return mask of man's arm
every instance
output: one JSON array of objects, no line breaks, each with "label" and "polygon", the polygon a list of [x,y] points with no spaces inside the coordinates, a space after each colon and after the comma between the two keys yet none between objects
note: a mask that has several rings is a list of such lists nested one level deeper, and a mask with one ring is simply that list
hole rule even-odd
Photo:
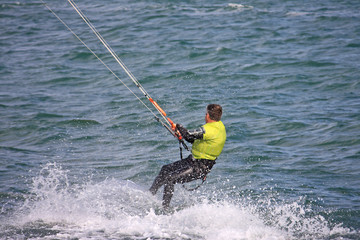
[{"label": "man's arm", "polygon": [[202,127],[192,130],[188,130],[185,128],[180,124],[176,124],[176,127],[179,131],[184,139],[189,142],[192,143],[197,139],[203,139],[203,135],[205,134],[205,129]]}]

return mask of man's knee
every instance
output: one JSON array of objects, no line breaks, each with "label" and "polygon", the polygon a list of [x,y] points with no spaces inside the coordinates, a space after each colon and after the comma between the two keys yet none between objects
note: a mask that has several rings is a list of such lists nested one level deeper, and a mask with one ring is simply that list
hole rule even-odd
[{"label": "man's knee", "polygon": [[162,167],[160,171],[162,174],[166,174],[166,175],[170,173],[171,171],[171,167],[169,165],[166,165],[162,166]]}]

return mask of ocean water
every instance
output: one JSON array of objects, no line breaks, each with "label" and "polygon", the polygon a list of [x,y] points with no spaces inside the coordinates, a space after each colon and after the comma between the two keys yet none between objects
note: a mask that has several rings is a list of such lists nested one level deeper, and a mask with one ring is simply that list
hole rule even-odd
[{"label": "ocean water", "polygon": [[[228,136],[223,152],[206,181],[197,191],[189,192],[177,185],[172,203],[173,214],[163,214],[161,210],[161,192],[152,197],[147,191],[162,166],[179,159],[178,143],[154,118],[152,114],[88,51],[40,1],[0,1],[0,239],[207,239],[360,239],[360,1],[343,1],[325,0],[317,1],[291,0],[197,1],[142,0],[101,1],[79,0],[78,5],[145,88],[173,120],[192,129],[203,124],[206,104],[219,102],[224,108],[223,120]],[[93,49],[141,99],[141,94],[72,8],[66,1],[46,1],[49,6]],[[189,183],[188,188],[199,183]]]}]

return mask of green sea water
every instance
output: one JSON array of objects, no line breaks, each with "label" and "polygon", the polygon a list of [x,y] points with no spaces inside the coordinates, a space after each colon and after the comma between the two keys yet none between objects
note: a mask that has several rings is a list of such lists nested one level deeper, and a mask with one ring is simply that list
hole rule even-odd
[{"label": "green sea water", "polygon": [[[210,103],[222,104],[224,112],[222,120],[227,128],[227,141],[223,151],[207,180],[197,191],[189,192],[177,185],[172,203],[173,214],[161,215],[161,193],[152,197],[147,191],[162,166],[179,159],[178,143],[128,89],[89,52],[40,1],[0,1],[0,239],[312,239],[360,239],[360,1],[317,1],[190,1],[100,1],[78,0],[78,5],[144,87],[173,120],[191,129],[203,125],[206,105]],[[45,2],[87,43],[142,100],[147,101],[66,0]]]}]

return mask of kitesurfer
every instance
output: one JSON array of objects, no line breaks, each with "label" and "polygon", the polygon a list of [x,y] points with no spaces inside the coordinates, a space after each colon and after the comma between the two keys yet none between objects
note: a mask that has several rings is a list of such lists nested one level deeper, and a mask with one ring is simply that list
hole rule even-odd
[{"label": "kitesurfer", "polygon": [[174,184],[179,183],[183,183],[198,179],[205,179],[207,173],[209,173],[214,164],[216,159],[220,154],[223,148],[226,138],[226,133],[224,125],[221,121],[222,109],[220,105],[214,104],[207,105],[207,110],[205,118],[206,124],[196,130],[190,131],[179,124],[175,124],[167,116],[165,112],[150,96],[121,60],[114,52],[109,45],[96,29],[94,26],[78,7],[73,0],[68,0],[71,5],[93,32],[104,46],[133,82],[157,110],[161,115],[163,119],[162,121],[111,69],[108,65],[103,62],[99,56],[83,41],[43,0],[40,0],[70,32],[104,65],[153,115],[158,122],[159,122],[175,137],[179,139],[179,144],[188,149],[182,138],[193,144],[192,149],[192,153],[186,158],[168,165],[163,166],[150,189],[151,193],[155,194],[160,187],[164,184],[163,206],[167,208],[169,206],[174,190]]},{"label": "kitesurfer", "polygon": [[180,132],[184,139],[192,144],[192,150],[190,155],[186,158],[167,165],[163,166],[158,174],[149,190],[154,196],[162,185],[164,185],[163,200],[162,205],[166,210],[169,206],[174,190],[174,184],[188,182],[199,179],[205,179],[206,176],[210,171],[215,163],[215,161],[222,151],[226,138],[226,132],[225,127],[221,120],[222,112],[222,107],[217,104],[209,104],[206,109],[205,120],[206,124],[197,129],[192,130],[188,130],[180,124],[176,124],[176,129]]}]

